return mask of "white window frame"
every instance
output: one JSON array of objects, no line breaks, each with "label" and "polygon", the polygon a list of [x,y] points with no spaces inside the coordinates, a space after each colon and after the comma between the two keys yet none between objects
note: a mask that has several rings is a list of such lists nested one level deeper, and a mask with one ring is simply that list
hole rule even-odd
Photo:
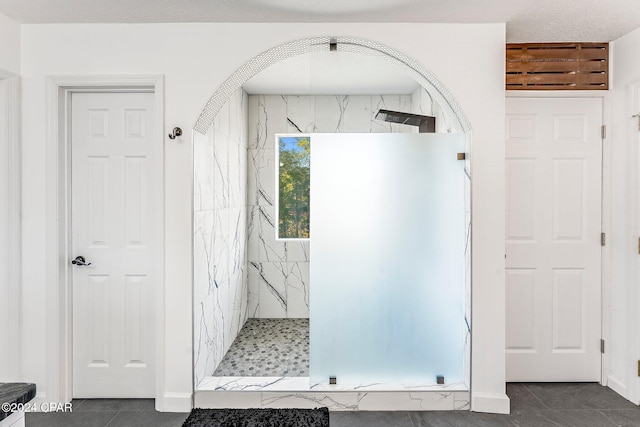
[{"label": "white window frame", "polygon": [[309,241],[311,238],[284,238],[279,236],[279,219],[280,215],[279,198],[279,188],[280,180],[279,182],[280,162],[280,153],[279,146],[280,138],[285,137],[297,138],[304,137],[312,138],[312,134],[308,133],[296,133],[290,134],[287,133],[283,134],[275,134],[275,147],[274,154],[275,158],[274,162],[275,166],[275,203],[274,226],[275,240],[285,242],[291,241],[292,242]]}]

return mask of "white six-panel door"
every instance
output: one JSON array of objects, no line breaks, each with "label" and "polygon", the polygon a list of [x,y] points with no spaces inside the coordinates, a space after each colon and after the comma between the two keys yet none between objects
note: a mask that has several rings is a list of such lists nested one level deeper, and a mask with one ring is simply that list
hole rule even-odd
[{"label": "white six-panel door", "polygon": [[601,377],[600,339],[601,335],[601,151],[602,100],[594,98],[507,98],[506,137],[506,356],[508,381],[599,381]]},{"label": "white six-panel door", "polygon": [[105,397],[154,397],[154,359],[154,304],[156,292],[161,292],[156,271],[162,268],[158,260],[160,226],[159,219],[161,182],[155,182],[161,159],[160,142],[154,132],[154,98],[152,93],[74,93],[72,100],[72,258],[83,255],[91,266],[73,266],[73,397],[78,398]]}]

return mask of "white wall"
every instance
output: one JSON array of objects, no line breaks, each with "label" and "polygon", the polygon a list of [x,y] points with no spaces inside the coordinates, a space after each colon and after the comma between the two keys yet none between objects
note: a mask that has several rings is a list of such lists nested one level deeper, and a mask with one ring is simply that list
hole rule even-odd
[{"label": "white wall", "polygon": [[18,75],[20,72],[20,24],[19,24],[3,14],[0,14],[0,68]]},{"label": "white wall", "polygon": [[15,208],[19,190],[19,173],[15,164],[18,157],[19,144],[17,127],[18,109],[18,76],[20,69],[20,58],[19,54],[20,32],[19,24],[0,13],[0,327],[0,381],[12,381],[19,378],[19,324],[15,319],[17,312],[17,302],[19,298],[19,281],[18,270],[14,268],[19,258],[15,256],[19,249],[18,235],[14,232],[19,226],[19,210]]},{"label": "white wall", "polygon": [[640,83],[640,28],[612,43],[610,60],[613,64],[610,85],[612,89],[612,105],[610,141],[612,153],[611,184],[612,191],[611,244],[612,269],[611,286],[610,323],[608,345],[609,364],[606,384],[636,404],[640,403],[640,381],[637,375],[637,360],[640,360],[640,333],[638,326],[640,319],[640,294],[638,290],[638,236],[640,236],[640,226],[638,200],[638,145],[640,133],[638,131],[638,119],[630,117],[640,111],[640,106],[632,106],[631,85]]},{"label": "white wall", "polygon": [[16,351],[11,342],[11,335],[7,327],[13,320],[9,317],[11,312],[10,283],[10,274],[8,258],[11,250],[8,237],[10,224],[9,215],[9,154],[7,136],[8,125],[7,120],[7,107],[6,103],[8,88],[4,81],[0,79],[0,325],[3,325],[0,329],[0,381],[5,381],[16,371],[10,367],[10,352]]},{"label": "white wall", "polygon": [[192,160],[189,129],[216,88],[238,67],[262,51],[288,41],[312,36],[345,35],[374,40],[396,49],[419,61],[437,76],[452,93],[473,126],[473,251],[474,255],[473,328],[473,409],[501,411],[508,410],[508,400],[504,392],[504,310],[504,286],[504,62],[505,24],[234,24],[222,24],[84,25],[24,25],[22,29],[23,123],[24,158],[23,165],[24,190],[23,205],[24,213],[23,254],[28,263],[23,267],[25,304],[23,312],[25,343],[23,347],[24,380],[34,381],[54,400],[55,390],[46,387],[45,348],[45,257],[43,241],[45,234],[45,212],[42,208],[45,195],[45,76],[57,75],[165,74],[165,134],[176,125],[186,130],[180,141],[165,140],[165,278],[166,282],[165,361],[163,387],[166,396],[187,396],[192,390],[191,289],[191,214]]}]

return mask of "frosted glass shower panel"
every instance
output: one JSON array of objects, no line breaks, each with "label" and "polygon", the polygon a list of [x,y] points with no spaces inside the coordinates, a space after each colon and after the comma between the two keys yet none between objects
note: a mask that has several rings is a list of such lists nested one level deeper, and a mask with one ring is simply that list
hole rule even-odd
[{"label": "frosted glass shower panel", "polygon": [[407,134],[312,134],[311,139],[311,160],[310,373],[312,383],[328,383],[330,376],[336,376],[338,383],[396,382],[434,384],[438,375],[443,375],[447,384],[463,381],[464,324],[463,278],[465,233],[464,192],[464,161],[457,160],[457,153],[463,152],[464,143],[463,134]]}]

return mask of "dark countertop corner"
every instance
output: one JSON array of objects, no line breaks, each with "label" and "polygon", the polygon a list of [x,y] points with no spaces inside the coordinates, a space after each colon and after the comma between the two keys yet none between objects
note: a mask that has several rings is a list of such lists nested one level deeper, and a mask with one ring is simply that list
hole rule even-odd
[{"label": "dark countertop corner", "polygon": [[[34,398],[36,394],[36,388],[35,384],[25,383],[0,383],[0,405],[5,403],[16,404],[23,404],[28,402]],[[0,410],[0,421],[6,418],[11,414]]]}]

